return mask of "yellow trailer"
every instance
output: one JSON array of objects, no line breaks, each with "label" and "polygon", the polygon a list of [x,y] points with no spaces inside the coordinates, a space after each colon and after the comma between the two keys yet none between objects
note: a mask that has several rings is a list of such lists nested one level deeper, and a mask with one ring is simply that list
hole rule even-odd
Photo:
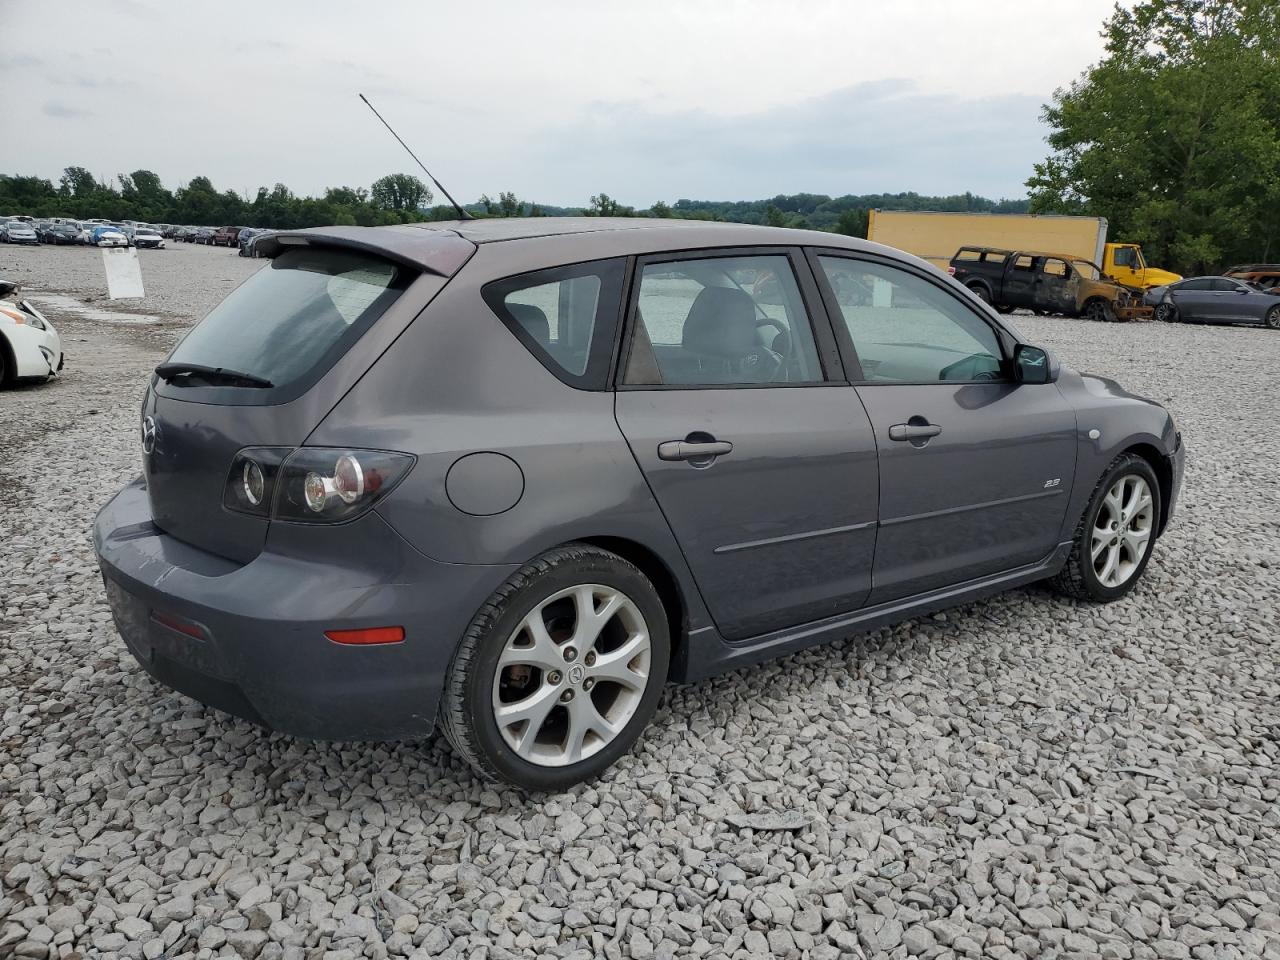
[{"label": "yellow trailer", "polygon": [[956,251],[963,246],[981,246],[1024,251],[1055,253],[1091,261],[1117,282],[1143,288],[1164,285],[1180,279],[1179,275],[1147,265],[1137,244],[1107,243],[1107,218],[1084,216],[897,211],[874,209],[869,212],[868,239],[891,246],[919,256],[945,272]]}]

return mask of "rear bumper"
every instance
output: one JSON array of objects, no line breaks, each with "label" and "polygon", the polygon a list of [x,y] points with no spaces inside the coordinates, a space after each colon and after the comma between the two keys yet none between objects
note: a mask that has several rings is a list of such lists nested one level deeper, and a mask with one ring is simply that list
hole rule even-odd
[{"label": "rear bumper", "polygon": [[[206,704],[273,730],[302,737],[333,740],[392,740],[425,736],[433,729],[443,678],[457,642],[479,606],[516,567],[442,564],[415,551],[373,512],[350,524],[326,528],[274,523],[265,550],[249,564],[237,564],[178,541],[154,526],[142,478],[120,491],[100,512],[94,524],[94,543],[115,622],[133,656],[159,682]],[[407,639],[394,645],[352,646],[329,641],[324,631],[402,625]]]}]

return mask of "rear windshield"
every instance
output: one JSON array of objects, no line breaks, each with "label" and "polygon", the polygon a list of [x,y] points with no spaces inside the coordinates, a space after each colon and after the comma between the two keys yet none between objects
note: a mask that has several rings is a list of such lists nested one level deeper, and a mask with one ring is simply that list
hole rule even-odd
[{"label": "rear windshield", "polygon": [[318,379],[397,298],[409,281],[406,270],[380,258],[353,252],[307,248],[283,252],[228,296],[184,338],[168,360],[223,368],[266,378],[277,391]]}]

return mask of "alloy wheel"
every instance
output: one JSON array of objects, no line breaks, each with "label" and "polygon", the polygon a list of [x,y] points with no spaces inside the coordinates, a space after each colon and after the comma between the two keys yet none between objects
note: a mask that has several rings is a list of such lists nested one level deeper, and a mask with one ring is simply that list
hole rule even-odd
[{"label": "alloy wheel", "polygon": [[1127,474],[1117,479],[1105,495],[1094,523],[1091,540],[1091,559],[1097,580],[1105,587],[1116,588],[1128,582],[1139,568],[1149,546],[1154,530],[1154,499],[1148,483],[1142,476]]},{"label": "alloy wheel", "polygon": [[1176,319],[1176,311],[1172,304],[1166,303],[1160,303],[1156,309],[1156,318],[1162,322],[1174,322]]},{"label": "alloy wheel", "polygon": [[492,693],[493,715],[503,740],[521,758],[536,765],[552,767],[567,766],[592,756],[615,739],[636,713],[650,680],[651,644],[648,626],[634,601],[616,588],[597,584],[581,584],[557,592],[534,607],[509,636],[499,657]]},{"label": "alloy wheel", "polygon": [[1265,320],[1266,325],[1272,329],[1280,329],[1280,306],[1276,306],[1271,308],[1266,315]]}]

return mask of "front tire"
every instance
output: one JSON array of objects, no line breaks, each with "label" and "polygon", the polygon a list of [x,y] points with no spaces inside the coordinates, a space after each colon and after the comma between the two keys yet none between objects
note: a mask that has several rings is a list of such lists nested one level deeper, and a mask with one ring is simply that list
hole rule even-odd
[{"label": "front tire", "polygon": [[1177,309],[1175,305],[1166,301],[1158,304],[1155,313],[1155,318],[1160,321],[1170,323],[1177,322],[1179,318]]},{"label": "front tire", "polygon": [[1073,538],[1072,550],[1064,567],[1049,583],[1060,592],[1076,599],[1110,602],[1128,594],[1142,577],[1154,546],[1161,511],[1160,488],[1154,470],[1144,458],[1127,452],[1117,457],[1099,479]]},{"label": "front tire", "polygon": [[652,717],[665,681],[671,652],[666,612],[653,585],[636,567],[614,554],[591,545],[575,544],[549,551],[525,566],[494,593],[472,620],[448,669],[440,709],[442,730],[456,752],[482,776],[530,791],[557,791],[597,777],[630,749]]},{"label": "front tire", "polygon": [[1110,303],[1102,299],[1095,299],[1088,302],[1085,307],[1085,316],[1091,320],[1101,322],[1115,322],[1117,317]]},{"label": "front tire", "polygon": [[1280,304],[1269,309],[1264,318],[1265,325],[1269,328],[1275,330],[1280,330]]}]

